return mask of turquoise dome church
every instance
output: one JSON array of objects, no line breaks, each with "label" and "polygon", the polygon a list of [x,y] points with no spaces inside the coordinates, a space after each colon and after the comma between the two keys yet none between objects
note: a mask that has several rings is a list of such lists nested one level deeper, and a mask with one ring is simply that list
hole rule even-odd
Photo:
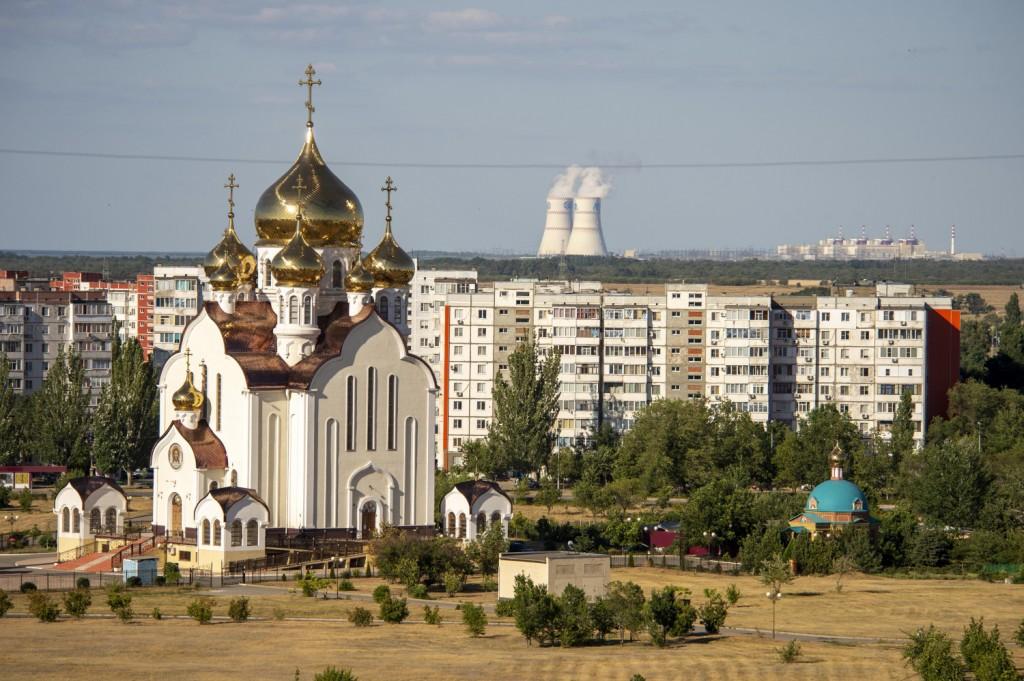
[{"label": "turquoise dome church", "polygon": [[789,521],[790,530],[796,533],[810,533],[813,538],[820,532],[826,532],[832,529],[843,529],[850,526],[871,527],[875,521],[870,517],[867,498],[857,485],[844,479],[842,463],[843,453],[837,442],[830,455],[831,465],[831,479],[817,485],[809,494],[803,511]]}]

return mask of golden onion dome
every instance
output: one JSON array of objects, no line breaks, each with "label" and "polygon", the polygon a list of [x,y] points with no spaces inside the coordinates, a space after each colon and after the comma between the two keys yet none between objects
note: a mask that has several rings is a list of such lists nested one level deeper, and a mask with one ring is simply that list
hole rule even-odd
[{"label": "golden onion dome", "polygon": [[271,270],[276,281],[279,286],[290,286],[314,288],[318,287],[325,271],[323,261],[318,252],[308,244],[303,235],[304,217],[301,213],[296,220],[292,238],[282,250],[271,260]]},{"label": "golden onion dome", "polygon": [[204,396],[194,387],[192,372],[187,369],[185,382],[182,385],[172,396],[172,402],[176,411],[199,411],[202,407],[204,400]]},{"label": "golden onion dome", "polygon": [[212,289],[219,292],[236,290],[239,283],[239,279],[235,270],[229,265],[229,261],[226,258],[221,264],[209,277],[210,284]]},{"label": "golden onion dome", "polygon": [[363,266],[374,278],[376,286],[382,288],[407,286],[415,274],[415,264],[412,258],[398,245],[391,231],[390,223],[388,223],[382,241],[366,257],[363,261]]},{"label": "golden onion dome", "polygon": [[212,277],[215,271],[225,262],[234,273],[238,283],[248,282],[255,274],[256,262],[254,255],[239,239],[234,226],[234,209],[233,190],[239,186],[235,182],[235,177],[232,173],[228,179],[228,183],[224,187],[229,189],[228,208],[228,223],[221,240],[207,255],[203,262],[203,266],[207,277]]},{"label": "golden onion dome", "polygon": [[345,279],[345,287],[346,291],[355,292],[368,292],[372,290],[375,282],[373,275],[363,268],[361,260],[357,257],[354,263],[347,273]]},{"label": "golden onion dome", "polygon": [[292,188],[297,177],[307,178],[309,192],[303,196],[305,220],[302,230],[307,243],[313,246],[358,247],[361,242],[364,219],[361,205],[354,192],[335,176],[324,161],[317,147],[311,122],[307,126],[306,140],[297,159],[285,174],[264,191],[255,208],[255,225],[257,234],[263,242],[283,244],[292,236],[297,208],[296,193]]}]

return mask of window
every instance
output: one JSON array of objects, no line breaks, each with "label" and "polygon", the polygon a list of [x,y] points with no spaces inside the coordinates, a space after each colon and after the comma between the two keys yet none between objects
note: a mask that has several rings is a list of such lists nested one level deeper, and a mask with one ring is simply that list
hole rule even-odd
[{"label": "window", "polygon": [[213,545],[220,546],[222,545],[222,528],[220,520],[214,520],[213,527]]},{"label": "window", "polygon": [[258,546],[258,521],[255,519],[250,519],[246,525],[246,546]]},{"label": "window", "polygon": [[459,514],[458,521],[458,538],[462,539],[466,538],[467,519],[465,514]]},{"label": "window", "polygon": [[398,416],[397,411],[397,377],[394,375],[389,375],[388,382],[388,413],[387,436],[387,446],[388,450],[393,450],[397,449],[397,420]]},{"label": "window", "polygon": [[117,529],[117,512],[115,507],[109,507],[105,513],[104,524],[107,533],[116,533]]},{"label": "window", "polygon": [[76,507],[72,512],[72,521],[73,519],[72,532],[75,533],[79,533],[81,524],[79,511]]},{"label": "window", "polygon": [[288,309],[288,318],[289,324],[298,324],[298,300],[297,296],[291,296],[289,300]]},{"label": "window", "polygon": [[501,520],[501,515],[499,511],[492,512],[490,521],[492,526],[496,524],[501,524],[502,518]]},{"label": "window", "polygon": [[383,319],[387,320],[389,315],[389,311],[388,298],[385,296],[380,296],[377,303],[377,311],[379,316]]},{"label": "window", "polygon": [[311,296],[307,295],[303,297],[303,324],[308,325],[312,325],[313,321],[312,304],[312,300]]},{"label": "window", "polygon": [[89,531],[92,535],[101,532],[101,512],[99,508],[93,508],[90,514]]},{"label": "window", "polygon": [[476,531],[478,536],[480,536],[486,532],[487,524],[487,516],[485,512],[482,511],[477,514],[476,524],[477,526]]},{"label": "window", "polygon": [[209,545],[211,540],[211,525],[209,519],[204,519],[202,523],[201,544]]},{"label": "window", "polygon": [[478,319],[483,319],[483,320],[487,319],[487,310],[485,309],[479,309],[477,315]]},{"label": "window", "polygon": [[349,376],[347,380],[346,401],[346,451],[355,451],[356,447],[356,400],[357,396],[355,376]]},{"label": "window", "polygon": [[62,531],[66,533],[71,532],[70,517],[70,513],[69,508],[65,507],[62,509],[61,516],[62,521],[61,525]]},{"label": "window", "polygon": [[367,430],[366,439],[366,443],[367,449],[371,450],[375,449],[376,443],[376,428],[375,430],[376,404],[377,370],[373,367],[367,368],[367,379],[368,383],[367,388],[366,426]]},{"label": "window", "polygon": [[231,547],[237,547],[242,546],[243,525],[240,519],[235,519],[231,524],[230,532],[231,536]]},{"label": "window", "polygon": [[453,512],[449,512],[447,518],[447,532],[448,536],[456,536],[456,517]]},{"label": "window", "polygon": [[342,273],[342,263],[336,259],[332,265],[332,275],[331,284],[333,288],[341,288],[343,280]]}]

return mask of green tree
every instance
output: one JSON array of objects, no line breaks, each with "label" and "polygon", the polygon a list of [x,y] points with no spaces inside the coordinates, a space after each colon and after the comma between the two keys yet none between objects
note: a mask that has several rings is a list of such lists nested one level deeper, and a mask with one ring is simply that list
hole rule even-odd
[{"label": "green tree", "polygon": [[966,378],[984,379],[986,363],[991,353],[993,339],[991,326],[983,320],[964,320],[961,327],[961,340],[960,349],[961,373]]},{"label": "green tree", "polygon": [[965,677],[963,666],[953,653],[953,644],[948,636],[931,625],[927,630],[922,628],[910,635],[910,639],[903,651],[903,657],[920,676],[923,681],[963,681]]},{"label": "green tree", "polygon": [[708,533],[714,532],[716,539],[726,552],[736,554],[740,540],[748,535],[754,523],[753,510],[755,495],[733,475],[715,480],[691,493],[688,503],[682,509],[681,520],[686,536],[697,542]]},{"label": "green tree", "polygon": [[32,429],[35,454],[43,462],[88,470],[90,462],[88,436],[90,429],[89,396],[86,386],[84,368],[81,359],[73,352],[66,352],[62,348],[53,362],[40,389],[33,397],[33,418]]},{"label": "green tree", "polygon": [[984,466],[976,442],[965,438],[955,441],[945,441],[929,443],[922,451],[906,460],[904,476],[904,493],[914,510],[935,522],[960,528],[975,528],[992,482]]},{"label": "green tree", "polygon": [[573,647],[584,643],[593,635],[593,625],[590,614],[590,610],[584,590],[568,583],[558,598],[558,637],[562,647]]},{"label": "green tree", "polygon": [[466,627],[469,634],[475,638],[483,635],[487,622],[487,618],[482,606],[464,602],[461,606],[463,623]]},{"label": "green tree", "polygon": [[503,468],[503,463],[495,454],[486,437],[466,442],[462,446],[463,471],[471,472],[475,475],[491,478],[499,477],[508,470]]},{"label": "green tree", "polygon": [[487,440],[503,470],[527,471],[539,473],[549,460],[554,442],[552,430],[558,412],[560,355],[555,351],[542,358],[536,340],[531,338],[517,346],[508,359],[508,379],[502,376],[496,378],[493,391],[494,419]]},{"label": "green tree", "polygon": [[901,461],[912,454],[915,449],[914,441],[915,427],[913,419],[913,405],[910,391],[903,391],[899,404],[891,426],[890,445],[890,455],[894,466],[899,467]]},{"label": "green tree", "polygon": [[483,535],[478,537],[466,547],[466,556],[474,563],[481,574],[486,576],[497,574],[500,555],[508,550],[509,544],[505,536],[501,522],[491,524]]},{"label": "green tree", "polygon": [[546,507],[548,515],[553,507],[561,498],[561,494],[554,478],[549,476],[541,479],[540,487],[534,497],[534,502]]},{"label": "green tree", "polygon": [[702,400],[686,401],[664,399],[655,401],[638,412],[633,427],[622,438],[614,469],[614,478],[639,480],[644,493],[654,493],[668,485],[687,487],[695,485],[707,476],[706,463],[690,468],[691,452],[699,451],[706,443],[710,427],[710,412]]},{"label": "green tree", "polygon": [[104,472],[125,471],[130,485],[132,469],[146,466],[153,445],[157,439],[158,409],[158,384],[151,362],[146,360],[141,345],[133,338],[122,344],[115,333],[113,344],[110,382],[103,388],[93,420],[93,448],[97,467]]},{"label": "green tree", "polygon": [[315,674],[314,681],[358,681],[358,679],[349,669],[339,669],[332,666],[328,666],[321,672]]},{"label": "green tree", "polygon": [[857,456],[863,446],[858,427],[832,404],[812,410],[801,422],[799,430],[788,432],[783,442],[777,446],[775,453],[776,482],[783,485],[815,484],[828,477],[830,452],[837,443],[847,456]]},{"label": "green tree", "polygon": [[776,605],[782,593],[782,586],[793,581],[793,575],[788,564],[779,554],[763,562],[758,569],[758,576],[762,584],[768,588],[767,595],[772,604],[772,638],[775,639],[776,624]]},{"label": "green tree", "polygon": [[15,392],[13,387],[9,382],[9,362],[5,353],[0,352],[0,464],[13,464],[19,462],[22,457],[24,442],[26,421],[28,414],[22,403],[27,402],[29,398],[20,398]]},{"label": "green tree", "polygon": [[642,587],[632,582],[613,581],[608,586],[606,602],[611,613],[615,628],[619,631],[620,643],[624,642],[626,633],[629,632],[631,642],[637,633],[642,630],[644,623],[644,611],[645,597]]}]

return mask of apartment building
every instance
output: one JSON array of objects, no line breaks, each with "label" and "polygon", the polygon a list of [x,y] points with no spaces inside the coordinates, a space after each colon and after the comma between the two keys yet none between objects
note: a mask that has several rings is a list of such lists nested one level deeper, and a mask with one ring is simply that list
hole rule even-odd
[{"label": "apartment building", "polygon": [[623,432],[632,427],[637,411],[656,399],[706,399],[713,404],[727,400],[759,422],[779,420],[794,428],[813,408],[830,403],[851,417],[865,434],[889,430],[903,391],[911,394],[919,441],[930,418],[946,411],[946,393],[959,374],[959,311],[953,311],[950,298],[916,296],[912,286],[883,284],[869,290],[847,290],[833,296],[711,295],[704,285],[668,284],[659,294],[639,295],[608,289],[596,282],[515,281],[473,285],[466,276],[462,291],[433,291],[429,307],[417,308],[409,344],[430,362],[440,386],[437,444],[444,465],[457,464],[463,443],[485,436],[493,417],[492,398],[494,379],[507,371],[507,357],[520,341],[535,335],[543,352],[559,351],[561,392],[556,428],[557,446],[567,446],[586,440],[601,422]]},{"label": "apartment building", "polygon": [[20,394],[29,394],[39,389],[53,362],[61,350],[76,352],[83,362],[91,407],[96,405],[100,391],[110,380],[111,356],[112,312],[104,291],[55,291],[20,290],[0,292],[0,350],[5,354],[9,368],[9,384]]},{"label": "apartment building", "polygon": [[158,366],[168,357],[179,349],[182,331],[189,321],[197,314],[203,303],[203,288],[207,280],[202,267],[158,266],[154,267],[153,280],[152,326],[151,331],[154,361]]},{"label": "apartment building", "polygon": [[153,348],[152,327],[153,303],[153,286],[154,278],[152,274],[138,274],[134,281],[108,281],[100,273],[90,272],[64,272],[60,279],[50,280],[48,288],[52,290],[65,291],[107,291],[113,317],[118,326],[121,339],[136,338],[143,350],[145,357],[149,357]]}]

